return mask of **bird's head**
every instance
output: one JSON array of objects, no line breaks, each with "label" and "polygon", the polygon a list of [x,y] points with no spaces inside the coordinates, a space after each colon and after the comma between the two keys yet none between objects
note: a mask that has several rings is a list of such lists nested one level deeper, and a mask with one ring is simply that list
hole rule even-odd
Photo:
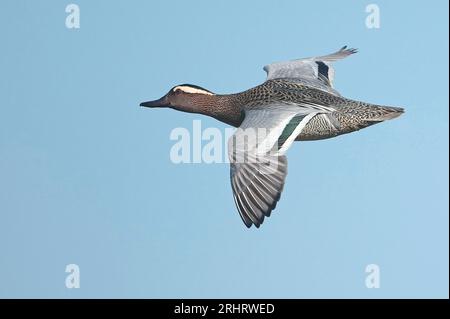
[{"label": "bird's head", "polygon": [[174,87],[165,95],[161,98],[157,100],[144,102],[139,105],[143,107],[156,108],[167,107],[175,109],[181,111],[193,113],[200,113],[207,104],[210,104],[210,97],[215,95],[211,92],[201,87],[195,85],[187,84],[182,84]]}]

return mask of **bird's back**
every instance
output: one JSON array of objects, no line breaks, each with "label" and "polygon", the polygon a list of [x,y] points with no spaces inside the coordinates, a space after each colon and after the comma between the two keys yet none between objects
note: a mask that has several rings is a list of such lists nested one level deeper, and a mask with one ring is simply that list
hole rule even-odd
[{"label": "bird's back", "polygon": [[258,86],[242,93],[240,97],[243,109],[247,109],[260,108],[275,103],[296,104],[300,105],[304,103],[322,105],[330,108],[330,113],[317,114],[310,120],[296,140],[314,140],[330,138],[343,134],[350,133],[383,121],[395,118],[403,113],[403,109],[398,107],[382,106],[354,100],[348,99],[341,96],[335,91],[329,91],[310,86],[303,81],[291,79],[278,79],[274,80],[269,80]]}]

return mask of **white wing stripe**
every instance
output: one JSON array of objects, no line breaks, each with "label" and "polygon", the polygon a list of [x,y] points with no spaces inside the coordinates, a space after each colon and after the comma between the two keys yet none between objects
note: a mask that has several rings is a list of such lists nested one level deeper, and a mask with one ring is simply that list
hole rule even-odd
[{"label": "white wing stripe", "polygon": [[292,134],[288,137],[278,152],[278,155],[283,155],[295,140],[298,135],[299,135],[306,125],[317,113],[312,113],[304,117],[294,130]]}]

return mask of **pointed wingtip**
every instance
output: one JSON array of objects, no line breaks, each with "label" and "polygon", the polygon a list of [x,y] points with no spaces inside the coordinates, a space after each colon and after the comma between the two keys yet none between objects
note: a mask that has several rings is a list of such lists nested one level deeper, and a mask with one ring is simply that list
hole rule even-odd
[{"label": "pointed wingtip", "polygon": [[348,54],[351,54],[358,53],[358,49],[356,48],[348,48],[348,46],[346,45],[344,46],[338,51],[343,52],[344,52]]}]

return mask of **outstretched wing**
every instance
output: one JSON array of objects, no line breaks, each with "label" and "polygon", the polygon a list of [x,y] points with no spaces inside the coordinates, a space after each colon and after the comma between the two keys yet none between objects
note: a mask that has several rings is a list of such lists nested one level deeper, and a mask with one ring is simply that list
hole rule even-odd
[{"label": "outstretched wing", "polygon": [[334,71],[332,66],[332,62],[342,59],[358,51],[355,49],[349,49],[345,46],[336,52],[325,56],[307,58],[270,64],[265,66],[264,69],[267,73],[267,80],[282,78],[286,78],[295,79],[316,88],[338,95],[338,92],[333,89]]},{"label": "outstretched wing", "polygon": [[228,153],[230,161],[230,176],[234,199],[241,218],[248,228],[253,224],[258,228],[263,222],[265,217],[270,215],[279,200],[284,184],[287,173],[287,160],[284,154],[304,127],[315,114],[329,111],[325,109],[321,111],[308,105],[287,105],[279,104],[245,111],[245,120],[228,142]]}]

